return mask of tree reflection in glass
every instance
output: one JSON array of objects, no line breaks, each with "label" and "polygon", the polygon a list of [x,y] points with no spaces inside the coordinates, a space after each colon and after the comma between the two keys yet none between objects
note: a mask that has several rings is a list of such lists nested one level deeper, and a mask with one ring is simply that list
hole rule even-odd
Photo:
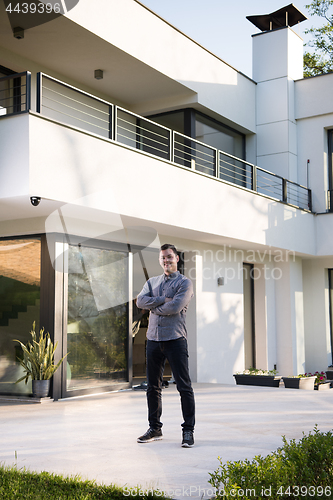
[{"label": "tree reflection in glass", "polygon": [[68,357],[67,372],[67,390],[83,389],[98,386],[108,385],[127,380],[127,281],[127,254],[123,252],[70,245],[68,255],[68,311],[67,344]]}]

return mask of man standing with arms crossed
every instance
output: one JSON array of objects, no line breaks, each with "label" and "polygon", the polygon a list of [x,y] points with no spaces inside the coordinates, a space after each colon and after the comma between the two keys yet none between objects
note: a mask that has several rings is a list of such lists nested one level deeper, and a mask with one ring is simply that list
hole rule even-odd
[{"label": "man standing with arms crossed", "polygon": [[160,248],[159,262],[164,271],[163,275],[150,278],[145,284],[137,299],[137,307],[150,311],[147,335],[147,395],[149,430],[137,439],[140,444],[162,439],[162,424],[160,420],[162,412],[162,384],[165,361],[168,360],[180,395],[182,412],[184,421],[182,425],[182,447],[192,447],[194,443],[193,435],[195,420],[195,406],[194,395],[189,374],[186,320],[186,312],[190,301],[193,296],[193,286],[191,281],[177,271],[177,264],[180,258],[176,249],[172,244],[165,244]]}]

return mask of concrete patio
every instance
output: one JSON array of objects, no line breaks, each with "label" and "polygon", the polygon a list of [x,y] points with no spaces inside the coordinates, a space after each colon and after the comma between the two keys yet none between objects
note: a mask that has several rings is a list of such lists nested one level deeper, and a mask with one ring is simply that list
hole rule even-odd
[{"label": "concrete patio", "polygon": [[218,466],[218,455],[225,461],[230,460],[251,459],[257,454],[266,455],[283,444],[281,436],[300,439],[303,431],[307,434],[317,424],[321,431],[326,432],[333,428],[333,390],[321,391],[308,391],[278,388],[208,384],[194,384],[197,412],[197,421],[195,433],[195,445],[192,449],[181,448],[181,416],[179,398],[175,385],[171,385],[163,391],[163,440],[147,444],[138,444],[135,439],[147,429],[146,393],[141,390],[130,390],[88,397],[74,398],[46,404],[37,404],[9,401],[0,401],[0,428],[1,436],[0,463],[36,471],[47,471],[71,476],[76,475],[105,484],[113,483],[127,488],[128,495],[137,485],[144,491],[150,488],[160,489],[167,495],[176,499],[210,497],[214,495],[212,487],[208,482],[209,476]]}]

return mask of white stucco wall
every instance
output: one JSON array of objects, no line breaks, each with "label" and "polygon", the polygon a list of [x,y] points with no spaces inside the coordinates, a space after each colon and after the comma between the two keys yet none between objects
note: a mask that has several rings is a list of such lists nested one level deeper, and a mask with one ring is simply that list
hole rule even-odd
[{"label": "white stucco wall", "polygon": [[295,82],[296,89],[295,100],[295,113],[297,121],[298,165],[298,174],[299,182],[310,187],[312,191],[313,210],[317,212],[324,212],[327,208],[328,170],[328,156],[327,129],[333,128],[333,99],[331,90],[333,82],[333,74],[328,74],[322,76],[300,80]]},{"label": "white stucco wall", "polygon": [[[127,53],[171,78],[181,83],[198,94],[197,100],[199,104],[224,117],[228,121],[255,133],[255,83],[206,50],[172,26],[134,0],[101,0],[92,8],[89,0],[80,0],[79,4],[67,14],[68,18]],[[112,20],[112,29],[110,29],[110,20]]]},{"label": "white stucco wall", "polygon": [[326,370],[327,366],[332,365],[332,351],[330,335],[329,310],[328,270],[333,268],[333,257],[328,258],[310,259],[304,259],[303,264],[304,300],[305,347],[306,359],[306,371],[312,372]]},{"label": "white stucco wall", "polygon": [[24,195],[29,192],[29,115],[23,115],[18,118],[14,116],[0,119],[0,197],[7,198]]},{"label": "white stucco wall", "polygon": [[[29,119],[30,123],[30,190],[40,196],[68,203],[83,203],[94,208],[125,215],[146,221],[152,221],[172,227],[183,227],[190,231],[196,231],[231,238],[241,244],[245,242],[293,250],[313,255],[315,248],[314,223],[313,215],[199,174],[113,143],[70,129],[31,115]],[[169,187],[171,182],[172,189],[168,196],[169,206],[167,211],[161,201],[161,190]],[[141,192],[149,193],[149,198]],[[138,193],[140,193],[140,203],[138,203]],[[77,201],[84,197],[84,201]]]}]

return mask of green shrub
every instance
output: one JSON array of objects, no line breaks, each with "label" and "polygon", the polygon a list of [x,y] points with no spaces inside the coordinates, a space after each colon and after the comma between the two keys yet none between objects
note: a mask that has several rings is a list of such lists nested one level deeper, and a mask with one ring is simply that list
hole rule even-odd
[{"label": "green shrub", "polygon": [[99,485],[92,481],[87,480],[83,482],[78,476],[72,477],[66,477],[46,472],[37,473],[26,470],[19,470],[15,467],[7,467],[0,464],[0,499],[3,500],[122,500],[126,498],[141,500],[160,500],[166,499],[165,495],[157,490],[143,490],[138,487],[136,488]]},{"label": "green shrub", "polygon": [[297,442],[293,439],[288,443],[283,435],[283,446],[265,457],[257,456],[251,461],[247,460],[223,463],[219,456],[220,466],[214,473],[210,473],[211,478],[209,482],[215,489],[217,498],[229,499],[239,498],[243,500],[264,499],[278,500],[296,498],[333,499],[333,435],[331,431],[322,434],[315,425],[314,432],[307,435],[303,434],[303,438]]}]

